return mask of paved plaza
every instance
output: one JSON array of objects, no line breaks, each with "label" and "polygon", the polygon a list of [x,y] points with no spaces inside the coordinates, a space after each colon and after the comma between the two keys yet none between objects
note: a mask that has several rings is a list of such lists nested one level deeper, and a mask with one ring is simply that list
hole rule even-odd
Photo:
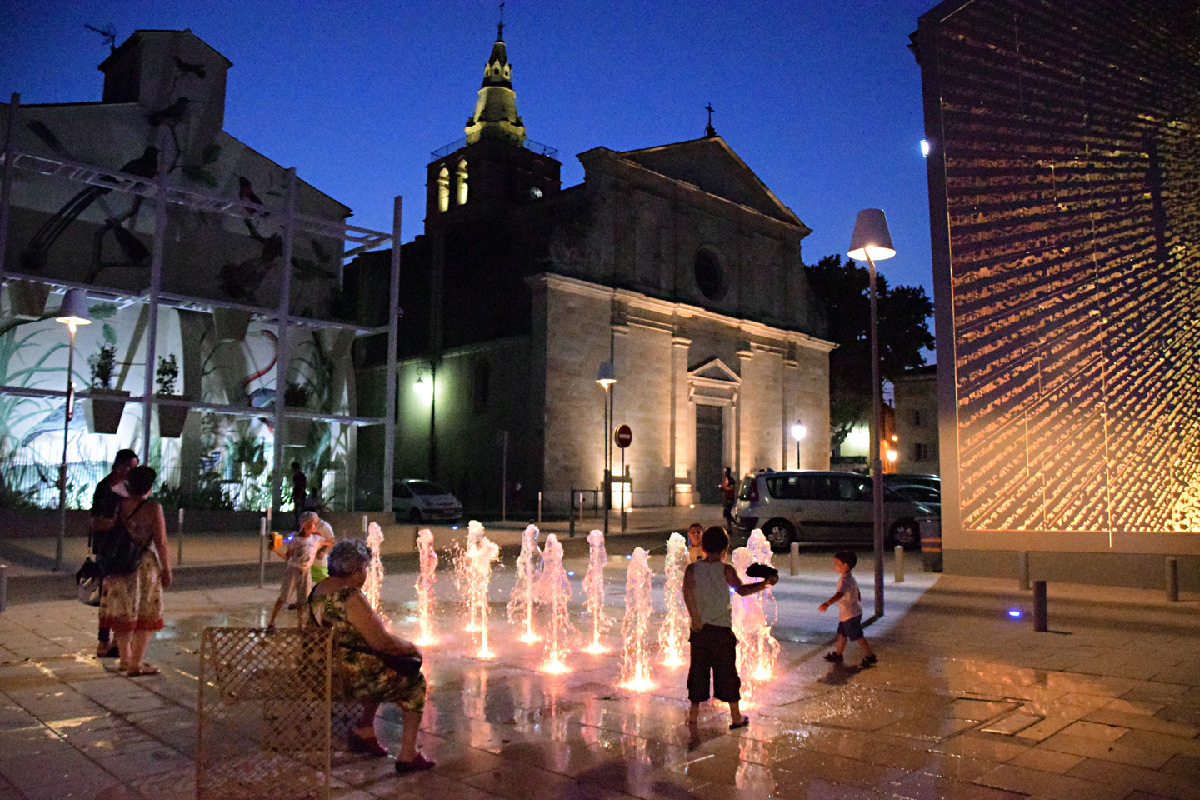
[{"label": "paved plaza", "polygon": [[[861,671],[853,644],[843,666],[823,661],[837,614],[816,612],[836,583],[828,552],[804,554],[798,576],[785,571],[774,591],[782,652],[773,681],[753,689],[749,727],[730,733],[725,707],[704,707],[697,737],[687,729],[683,669],[655,668],[656,689],[640,695],[616,687],[619,656],[570,655],[571,673],[554,676],[537,671],[541,646],[518,643],[503,614],[515,573],[510,555],[491,583],[491,642],[499,652],[492,661],[475,660],[445,569],[438,584],[440,643],[425,650],[430,693],[419,747],[439,764],[432,772],[398,777],[390,760],[334,752],[333,796],[347,800],[412,797],[460,800],[492,798],[927,798],[1105,800],[1200,797],[1200,596],[1169,604],[1158,591],[1050,585],[1050,633],[1032,631],[1030,596],[1008,581],[915,573],[911,557],[905,583],[887,582],[887,614],[866,629],[881,658],[878,666]],[[199,637],[206,626],[261,626],[278,590],[271,585],[167,592],[167,626],[147,652],[163,674],[131,680],[93,657],[95,610],[70,600],[13,603],[0,617],[0,798],[81,798],[169,800],[193,797]],[[413,632],[414,573],[393,572],[384,583],[384,608],[402,636]],[[624,550],[612,539],[607,598],[619,631],[624,599]],[[857,571],[870,614],[871,556],[864,552]],[[382,741],[394,747],[399,732],[386,710],[378,721]],[[572,558],[574,604],[581,607],[584,560]],[[661,552],[651,560],[661,582]]]}]

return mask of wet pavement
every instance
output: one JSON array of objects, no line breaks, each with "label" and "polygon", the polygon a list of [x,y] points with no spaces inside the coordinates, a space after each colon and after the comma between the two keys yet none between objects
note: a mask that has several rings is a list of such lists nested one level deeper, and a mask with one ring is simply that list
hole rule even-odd
[{"label": "wet pavement", "polygon": [[[444,561],[437,588],[439,643],[424,650],[431,691],[418,746],[439,765],[430,772],[398,777],[389,760],[334,752],[333,798],[643,798],[1034,798],[1140,800],[1200,796],[1200,596],[1169,604],[1160,592],[1051,584],[1048,633],[1032,632],[1031,597],[1012,582],[914,573],[901,585],[886,579],[887,614],[866,628],[881,662],[862,671],[852,644],[844,666],[823,661],[837,613],[816,611],[836,583],[827,552],[803,556],[798,576],[785,571],[774,591],[782,650],[774,678],[752,688],[748,728],[730,732],[725,706],[705,705],[697,733],[685,726],[684,669],[654,668],[655,689],[639,694],[616,687],[621,657],[573,652],[566,675],[540,673],[541,646],[518,643],[504,613],[515,573],[511,556],[494,577],[490,593],[492,661],[476,660]],[[199,636],[207,625],[263,625],[277,586],[168,592],[166,627],[147,652],[163,674],[131,680],[93,657],[95,610],[72,601],[27,602],[0,613],[0,798],[172,799],[193,797]],[[395,572],[383,584],[384,609],[401,635],[414,631],[415,574]],[[621,627],[625,558],[617,555],[606,572],[609,612]],[[580,585],[586,562],[571,557],[574,622],[586,630]],[[400,732],[386,709],[377,722],[383,743],[394,747]],[[857,570],[869,612],[871,557],[864,553]],[[661,582],[662,558],[651,559]],[[604,641],[617,650],[615,632]]]}]

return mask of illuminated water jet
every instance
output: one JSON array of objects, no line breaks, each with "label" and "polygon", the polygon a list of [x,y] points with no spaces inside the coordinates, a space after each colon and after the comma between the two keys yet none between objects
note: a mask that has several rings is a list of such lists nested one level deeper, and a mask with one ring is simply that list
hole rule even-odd
[{"label": "illuminated water jet", "polygon": [[417,535],[417,542],[420,570],[416,586],[418,621],[418,633],[415,643],[424,647],[432,644],[437,640],[433,629],[434,587],[438,558],[433,546],[433,535],[430,529],[421,529]]},{"label": "illuminated water jet", "polygon": [[[774,669],[781,647],[770,631],[777,617],[777,608],[772,589],[745,597],[734,596],[733,609],[734,634],[738,641],[737,654],[737,669],[744,682],[744,693],[747,698],[753,698],[757,687],[774,677]],[[772,554],[769,544],[760,530],[756,529],[748,539],[747,546],[734,551],[732,562],[744,582],[752,582],[746,574],[747,567],[754,562],[771,566]]]},{"label": "illuminated water jet", "polygon": [[537,597],[548,612],[545,628],[547,641],[544,661],[539,669],[544,672],[559,673],[570,671],[564,659],[570,649],[570,643],[576,632],[569,618],[569,603],[572,590],[562,565],[563,550],[555,535],[550,533],[547,538],[542,557],[542,567],[537,586]]},{"label": "illuminated water jet", "polygon": [[485,536],[483,526],[476,521],[470,521],[468,528],[466,548],[459,551],[455,559],[455,568],[458,585],[467,605],[468,618],[467,631],[480,633],[476,658],[491,658],[495,656],[488,646],[488,591],[493,563],[498,560],[499,547]]},{"label": "illuminated water jet", "polygon": [[600,641],[601,635],[611,627],[613,620],[604,612],[604,582],[603,571],[608,561],[603,532],[599,530],[592,530],[587,537],[589,548],[589,566],[583,582],[586,612],[592,617],[592,640],[584,651],[595,654],[606,653],[607,649]]},{"label": "illuminated water jet", "polygon": [[507,608],[507,617],[510,624],[523,626],[519,641],[530,643],[541,640],[534,629],[534,616],[536,600],[535,588],[542,565],[541,555],[537,544],[539,529],[533,525],[529,525],[522,534],[521,550],[517,562],[516,579]]},{"label": "illuminated water jet", "polygon": [[366,541],[371,553],[371,559],[364,584],[362,590],[371,607],[380,615],[386,625],[390,630],[390,620],[382,611],[380,607],[380,592],[384,576],[384,571],[381,558],[381,548],[384,537],[380,526],[376,522],[371,522],[368,527]]},{"label": "illuminated water jet", "polygon": [[652,574],[646,550],[638,546],[633,552],[628,565],[626,591],[626,608],[622,625],[623,653],[620,686],[635,691],[647,691],[654,687],[650,669],[650,638],[649,631],[652,609],[650,593]]},{"label": "illuminated water jet", "polygon": [[669,536],[664,563],[664,595],[666,603],[666,615],[659,630],[658,640],[660,663],[670,668],[684,665],[684,647],[690,631],[690,619],[682,592],[684,573],[689,562],[686,539],[677,532]]}]

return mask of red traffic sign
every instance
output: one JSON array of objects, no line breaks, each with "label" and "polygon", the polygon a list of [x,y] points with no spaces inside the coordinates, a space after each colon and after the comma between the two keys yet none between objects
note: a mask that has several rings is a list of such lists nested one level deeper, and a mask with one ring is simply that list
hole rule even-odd
[{"label": "red traffic sign", "polygon": [[631,444],[632,438],[632,432],[629,426],[623,424],[616,429],[614,433],[614,441],[618,447],[623,449]]}]

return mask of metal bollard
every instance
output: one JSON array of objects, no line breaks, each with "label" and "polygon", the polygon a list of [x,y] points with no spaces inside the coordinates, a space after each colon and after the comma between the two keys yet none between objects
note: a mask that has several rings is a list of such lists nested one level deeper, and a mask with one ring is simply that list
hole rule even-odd
[{"label": "metal bollard", "polygon": [[579,495],[579,521],[582,522],[584,518],[584,510],[583,506],[584,500],[584,496],[582,492]]},{"label": "metal bollard", "polygon": [[369,528],[369,519],[368,515],[363,514],[361,521],[361,527],[364,538],[368,532]]},{"label": "metal bollard", "polygon": [[1165,563],[1166,593],[1168,602],[1178,602],[1179,598],[1178,581],[1178,559],[1175,557],[1167,557]]},{"label": "metal bollard", "polygon": [[1029,556],[1029,552],[1017,552],[1018,564],[1018,577],[1019,589],[1022,591],[1028,591],[1030,587]]},{"label": "metal bollard", "polygon": [[1034,628],[1035,632],[1045,632],[1048,630],[1047,625],[1047,606],[1046,581],[1036,581],[1032,583],[1033,589],[1033,600]]},{"label": "metal bollard", "polygon": [[897,545],[894,549],[894,583],[904,583],[904,547]]},{"label": "metal bollard", "polygon": [[4,564],[0,564],[0,612],[4,612],[6,610],[7,602],[7,571],[8,567]]},{"label": "metal bollard", "polygon": [[789,560],[789,571],[791,576],[797,576],[799,573],[799,543],[794,541],[790,543]]},{"label": "metal bollard", "polygon": [[182,507],[178,509],[177,518],[178,522],[177,533],[178,536],[176,566],[182,565],[183,559],[183,537],[184,511]]},{"label": "metal bollard", "polygon": [[540,526],[542,522],[542,510],[543,494],[540,490],[538,493],[537,520]]},{"label": "metal bollard", "polygon": [[268,521],[268,517],[260,517],[260,551],[259,556],[260,570],[258,588],[263,588],[265,584],[266,543]]}]

